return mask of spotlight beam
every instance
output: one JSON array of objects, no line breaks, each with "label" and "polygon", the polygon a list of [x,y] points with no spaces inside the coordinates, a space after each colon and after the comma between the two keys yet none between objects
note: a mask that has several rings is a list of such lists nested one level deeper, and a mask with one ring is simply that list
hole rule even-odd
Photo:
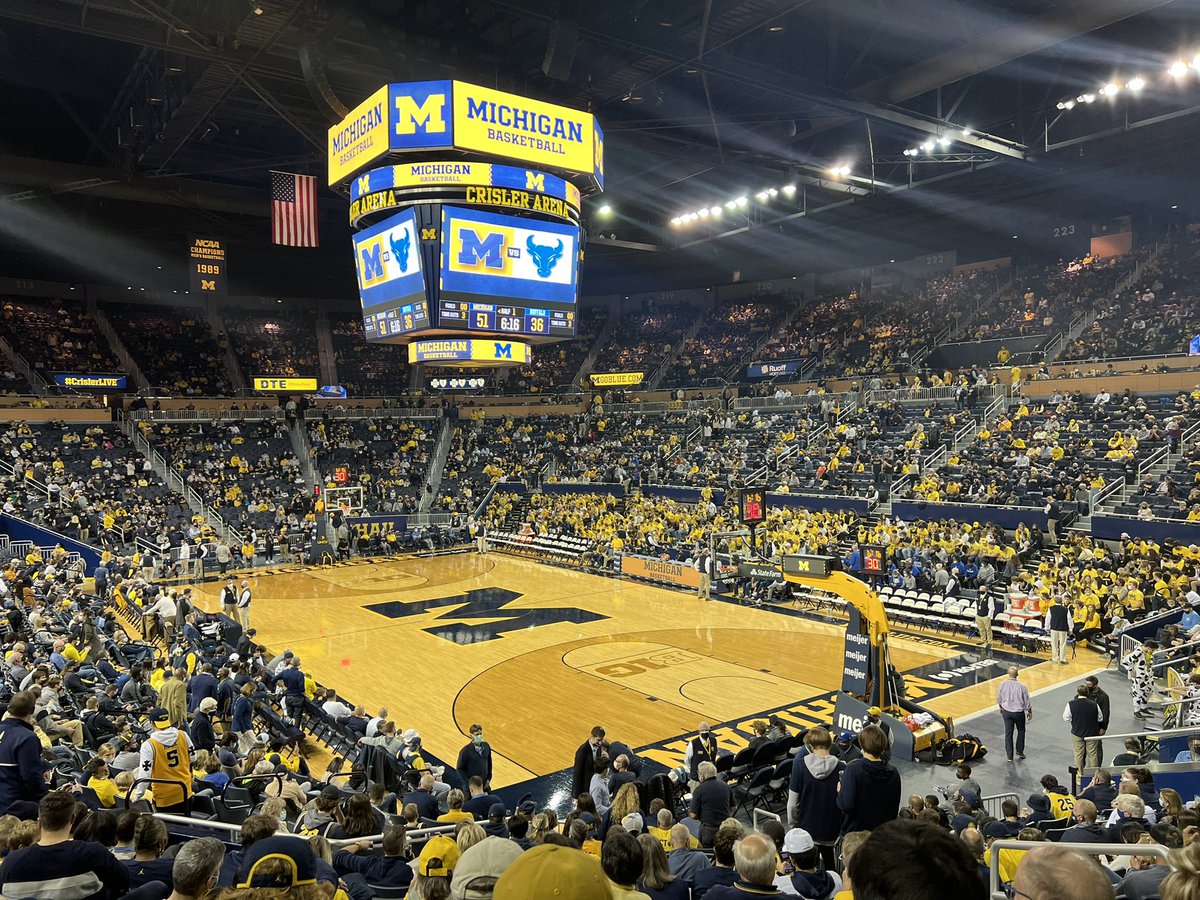
[{"label": "spotlight beam", "polygon": [[[697,58],[690,48],[677,41],[665,42],[653,46],[630,37],[581,24],[580,34],[598,42],[625,49],[680,66],[687,66],[700,72],[767,93],[850,113],[857,116],[866,116],[937,136],[948,130],[961,128],[938,118],[899,107],[855,98],[844,92],[789,75],[726,52],[707,51],[703,58]],[[1013,159],[1024,160],[1027,149],[1022,145],[984,134],[961,138],[961,143]],[[528,0],[485,0],[486,5],[541,22],[551,22],[555,17],[539,5],[531,6]]]}]

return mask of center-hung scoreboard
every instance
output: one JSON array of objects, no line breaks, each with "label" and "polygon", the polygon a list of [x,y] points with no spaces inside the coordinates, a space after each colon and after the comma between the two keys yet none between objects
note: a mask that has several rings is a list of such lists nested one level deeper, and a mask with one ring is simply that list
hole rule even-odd
[{"label": "center-hung scoreboard", "polygon": [[592,114],[452,80],[382,86],[329,131],[329,184],[348,184],[354,258],[367,340],[408,344],[410,361],[465,365],[503,365],[529,361],[531,345],[575,336],[580,268],[584,254],[580,221],[582,197],[603,189],[603,133]]}]

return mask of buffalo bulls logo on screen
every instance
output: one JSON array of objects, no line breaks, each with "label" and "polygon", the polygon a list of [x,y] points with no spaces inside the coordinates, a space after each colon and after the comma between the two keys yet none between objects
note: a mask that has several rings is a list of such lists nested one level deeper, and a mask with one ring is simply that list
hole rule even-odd
[{"label": "buffalo bulls logo on screen", "polygon": [[527,238],[526,244],[536,267],[537,275],[542,278],[549,278],[555,266],[562,259],[564,244],[560,238],[554,246],[540,246],[536,244],[532,236]]}]

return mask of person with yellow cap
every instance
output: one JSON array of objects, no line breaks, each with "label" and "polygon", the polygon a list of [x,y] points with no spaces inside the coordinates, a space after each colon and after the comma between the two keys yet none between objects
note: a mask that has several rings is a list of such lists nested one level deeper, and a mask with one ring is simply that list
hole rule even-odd
[{"label": "person with yellow cap", "polygon": [[541,844],[527,851],[509,865],[497,881],[493,895],[494,900],[566,900],[612,900],[613,892],[598,859],[574,848],[555,844]]},{"label": "person with yellow cap", "polygon": [[427,841],[419,856],[416,872],[410,885],[409,897],[449,896],[452,875],[461,855],[461,851],[454,839],[445,835],[436,835]]}]

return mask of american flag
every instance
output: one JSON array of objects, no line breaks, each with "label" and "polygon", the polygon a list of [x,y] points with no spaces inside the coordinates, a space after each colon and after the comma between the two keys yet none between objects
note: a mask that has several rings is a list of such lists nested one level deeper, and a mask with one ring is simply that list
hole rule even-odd
[{"label": "american flag", "polygon": [[272,240],[274,244],[298,247],[315,247],[319,246],[317,220],[316,183],[315,177],[271,170],[271,198]]}]

